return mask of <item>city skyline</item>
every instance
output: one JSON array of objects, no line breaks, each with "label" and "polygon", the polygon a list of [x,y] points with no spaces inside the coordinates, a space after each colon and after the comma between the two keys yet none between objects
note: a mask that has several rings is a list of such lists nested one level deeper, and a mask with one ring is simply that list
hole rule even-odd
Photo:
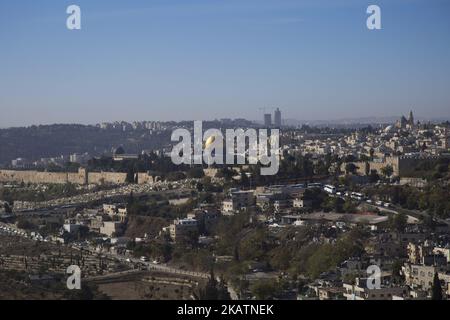
[{"label": "city skyline", "polygon": [[51,1],[37,3],[30,1],[2,3],[0,7],[0,38],[5,48],[0,54],[2,69],[0,100],[0,128],[42,124],[65,123],[95,124],[101,122],[151,120],[169,121],[231,118],[262,119],[258,108],[279,106],[283,111],[283,118],[305,121],[376,117],[397,117],[413,108],[418,118],[450,118],[450,93],[446,88],[450,80],[450,44],[445,41],[450,25],[445,13],[449,2],[439,0],[429,1],[377,1],[382,13],[382,30],[367,30],[366,23],[368,2],[347,0],[331,4],[327,1],[214,1],[196,0],[188,3],[179,1],[133,1],[128,3],[75,1],[82,9],[82,30],[68,31],[65,26],[67,1],[57,4]]},{"label": "city skyline", "polygon": [[[171,119],[113,119],[108,121],[86,122],[52,122],[32,123],[8,127],[0,125],[0,129],[18,128],[44,125],[75,125],[96,126],[104,124],[122,123],[120,122],[129,123],[158,122],[162,123],[171,122],[215,121],[226,121],[244,120],[252,122],[256,124],[263,124],[269,127],[278,127],[279,125],[275,123],[275,115],[277,108],[281,113],[281,126],[293,127],[305,124],[316,126],[317,125],[368,125],[377,124],[381,125],[394,124],[402,117],[410,114],[405,112],[398,115],[374,117],[369,116],[365,117],[325,119],[305,119],[285,118],[283,110],[278,107],[271,112],[256,114],[250,119],[239,117],[232,117],[210,118],[198,120],[189,118],[177,120]],[[416,121],[427,123],[441,123],[450,121],[450,117],[431,117],[417,116],[414,112]],[[266,116],[270,116],[270,123],[266,122]]]}]

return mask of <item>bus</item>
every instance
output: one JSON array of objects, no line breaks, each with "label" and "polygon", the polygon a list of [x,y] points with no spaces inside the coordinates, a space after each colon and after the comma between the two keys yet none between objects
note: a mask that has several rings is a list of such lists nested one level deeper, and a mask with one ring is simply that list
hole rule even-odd
[{"label": "bus", "polygon": [[351,194],[351,198],[357,200],[361,201],[361,200],[365,199],[364,198],[363,194],[355,192],[352,192]]},{"label": "bus", "polygon": [[325,185],[324,187],[324,191],[331,194],[336,194],[336,187],[335,187],[331,185]]}]

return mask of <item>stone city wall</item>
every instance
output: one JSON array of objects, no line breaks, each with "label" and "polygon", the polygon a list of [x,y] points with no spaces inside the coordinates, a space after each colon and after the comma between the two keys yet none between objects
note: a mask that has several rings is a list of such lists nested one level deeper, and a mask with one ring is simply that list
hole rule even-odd
[{"label": "stone city wall", "polygon": [[157,181],[157,177],[155,177],[151,175],[147,172],[140,172],[138,173],[137,174],[137,180],[138,184],[149,184],[153,183]]},{"label": "stone city wall", "polygon": [[0,182],[13,182],[22,183],[20,182],[29,183],[68,183],[68,174],[66,173],[41,172],[35,171],[24,171],[4,170],[0,170]]},{"label": "stone city wall", "polygon": [[[47,172],[31,171],[9,170],[0,170],[0,182],[31,183],[37,183],[60,184],[71,183],[79,185],[90,184],[94,184],[98,185],[105,184],[122,184],[126,183],[126,173],[108,172],[87,172],[86,169],[81,168],[78,172],[73,173],[65,172]],[[146,173],[138,173],[138,180],[140,184],[152,183],[155,181],[154,177]]]},{"label": "stone city wall", "polygon": [[[393,176],[399,176],[403,173],[401,171],[400,173],[399,158],[397,157],[387,157],[382,161],[378,161],[358,162],[354,162],[357,168],[357,174],[360,175],[366,175],[366,169],[367,165],[370,167],[368,168],[369,172],[372,170],[378,171],[376,172],[381,175],[381,169],[387,166],[392,166],[393,170]],[[341,171],[345,173],[345,169],[346,163],[343,163],[341,167]]]},{"label": "stone city wall", "polygon": [[88,175],[88,184],[94,184],[98,185],[107,184],[122,184],[126,183],[126,178],[127,174],[126,173],[104,172],[89,172]]},{"label": "stone city wall", "polygon": [[[415,168],[422,162],[430,162],[435,161],[441,157],[437,156],[417,156],[413,155],[411,156],[406,155],[402,156],[385,157],[382,161],[371,161],[367,162],[369,166],[369,170],[375,170],[381,175],[381,169],[389,165],[393,167],[393,176],[404,177],[415,177],[417,174]],[[366,162],[356,162],[354,163],[357,167],[357,173],[360,175],[366,175]],[[345,162],[341,167],[341,171],[345,172]]]}]

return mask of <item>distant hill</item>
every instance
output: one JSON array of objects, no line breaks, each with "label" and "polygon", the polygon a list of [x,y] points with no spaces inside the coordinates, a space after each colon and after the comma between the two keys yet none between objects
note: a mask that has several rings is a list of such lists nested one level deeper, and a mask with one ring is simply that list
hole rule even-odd
[{"label": "distant hill", "polygon": [[98,127],[89,125],[63,124],[49,125],[33,126],[25,128],[18,128],[0,129],[0,164],[9,164],[11,160],[20,157],[30,160],[36,160],[45,157],[57,157],[61,155],[69,155],[75,153],[82,153],[87,152],[92,155],[100,155],[122,145],[127,153],[136,153],[144,150],[158,148],[162,146],[170,141],[170,132],[164,132],[160,134],[151,134],[149,130],[132,130],[126,131],[114,129],[102,129]]}]

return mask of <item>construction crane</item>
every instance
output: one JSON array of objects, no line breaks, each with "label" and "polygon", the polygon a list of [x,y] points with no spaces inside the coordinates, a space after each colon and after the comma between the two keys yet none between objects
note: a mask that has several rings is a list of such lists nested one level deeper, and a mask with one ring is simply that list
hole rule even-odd
[{"label": "construction crane", "polygon": [[263,112],[265,115],[267,110],[268,110],[272,113],[275,109],[276,108],[272,108],[260,107],[262,108],[258,108],[258,110]]}]

